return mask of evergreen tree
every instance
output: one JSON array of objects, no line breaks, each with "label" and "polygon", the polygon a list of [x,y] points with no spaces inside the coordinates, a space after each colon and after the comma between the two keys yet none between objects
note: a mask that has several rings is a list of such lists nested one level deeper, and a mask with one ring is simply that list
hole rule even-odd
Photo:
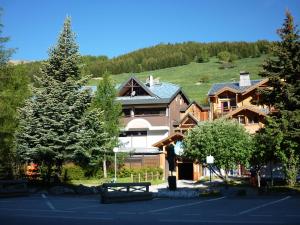
[{"label": "evergreen tree", "polygon": [[75,38],[71,28],[71,20],[67,17],[64,23],[63,29],[59,37],[57,45],[49,51],[49,58],[43,65],[41,69],[41,78],[37,78],[39,83],[39,87],[33,89],[33,96],[21,110],[22,118],[17,136],[17,149],[19,157],[21,161],[33,161],[38,163],[46,168],[47,179],[50,178],[53,168],[60,174],[62,165],[65,160],[70,159],[75,151],[79,148],[79,141],[78,136],[80,132],[80,126],[83,115],[90,102],[91,98],[90,92],[81,88],[84,82],[81,78],[79,67],[79,59],[78,48],[75,42]]},{"label": "evergreen tree", "polygon": [[95,109],[88,110],[85,115],[82,121],[80,132],[78,137],[80,141],[80,147],[74,152],[73,157],[75,163],[79,165],[86,170],[87,174],[94,175],[99,169],[104,158],[106,149],[109,149],[110,145],[108,133],[105,132],[104,125],[104,121],[103,112],[97,108],[93,108]]},{"label": "evergreen tree", "polygon": [[274,107],[277,110],[270,114],[269,122],[266,125],[266,129],[270,129],[274,133],[278,133],[278,141],[279,143],[275,149],[277,155],[283,165],[287,183],[292,186],[295,184],[300,164],[300,81],[300,47],[298,30],[293,21],[293,18],[290,12],[286,12],[286,18],[281,29],[278,30],[281,41],[275,44],[273,51],[274,57],[267,60],[263,66],[262,76],[268,78],[269,80],[270,89],[265,89],[261,91],[261,99],[260,103]]},{"label": "evergreen tree", "polygon": [[[115,101],[117,95],[115,87],[113,83],[108,74],[105,74],[97,87],[97,91],[92,103],[92,108],[97,108],[103,112],[103,116],[102,121],[104,121],[104,127],[105,133],[107,133],[109,138],[106,142],[106,149],[102,149],[109,154],[112,153],[113,147],[117,146],[118,144],[119,129],[121,112],[121,104]],[[103,165],[104,177],[107,177],[106,170],[106,158],[104,155],[103,160]]]},{"label": "evergreen tree", "polygon": [[2,37],[2,29],[3,25],[0,23],[0,178],[11,178],[13,174],[13,168],[15,159],[15,155],[13,150],[14,144],[14,136],[15,132],[18,122],[18,117],[17,108],[23,104],[25,99],[28,95],[28,79],[20,74],[10,66],[9,67],[8,62],[9,58],[13,52],[13,49],[7,49],[4,44],[10,39],[7,37]]}]

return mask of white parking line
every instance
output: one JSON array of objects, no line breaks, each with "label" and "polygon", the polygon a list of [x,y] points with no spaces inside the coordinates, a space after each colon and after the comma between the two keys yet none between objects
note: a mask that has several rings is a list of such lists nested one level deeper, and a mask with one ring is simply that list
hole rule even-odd
[{"label": "white parking line", "polygon": [[54,211],[55,210],[56,210],[52,203],[48,200],[45,194],[43,194],[41,195],[44,200],[45,198],[45,201],[49,208]]},{"label": "white parking line", "polygon": [[253,211],[264,207],[278,203],[286,200],[290,198],[290,196],[287,196],[287,197],[274,201],[260,205],[246,210],[240,212],[236,215],[242,215]]},{"label": "white parking line", "polygon": [[185,204],[173,206],[168,207],[159,209],[152,210],[145,212],[148,213],[154,213],[168,210],[178,208],[190,206],[201,204],[207,202],[215,201],[220,200],[225,198],[226,197],[222,197],[218,198],[212,199],[196,202]]}]

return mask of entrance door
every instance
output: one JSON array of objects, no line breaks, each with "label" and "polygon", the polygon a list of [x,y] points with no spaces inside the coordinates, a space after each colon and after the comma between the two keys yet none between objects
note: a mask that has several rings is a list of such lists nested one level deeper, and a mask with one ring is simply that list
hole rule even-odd
[{"label": "entrance door", "polygon": [[178,163],[178,179],[181,180],[193,180],[193,163]]}]

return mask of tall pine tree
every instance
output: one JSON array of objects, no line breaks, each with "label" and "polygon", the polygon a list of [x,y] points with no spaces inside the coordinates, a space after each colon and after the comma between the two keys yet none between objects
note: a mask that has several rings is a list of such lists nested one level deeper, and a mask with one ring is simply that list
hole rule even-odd
[{"label": "tall pine tree", "polygon": [[286,12],[286,17],[282,27],[278,31],[281,41],[275,44],[273,51],[274,57],[267,60],[263,66],[263,71],[261,72],[261,76],[269,78],[270,89],[265,89],[261,91],[261,104],[269,105],[274,107],[276,111],[272,113],[267,121],[265,129],[268,130],[264,133],[276,133],[277,140],[274,149],[275,153],[282,163],[288,184],[292,186],[295,184],[297,175],[299,170],[300,160],[300,77],[300,51],[299,32],[297,28],[294,24],[293,18],[290,12]]},{"label": "tall pine tree", "polygon": [[34,161],[45,167],[48,180],[54,168],[60,174],[62,165],[67,159],[71,159],[74,152],[79,146],[78,136],[80,132],[80,126],[83,115],[91,100],[91,96],[89,90],[82,90],[83,81],[81,77],[79,66],[79,58],[78,47],[75,41],[75,36],[71,29],[71,19],[67,17],[57,43],[49,52],[49,58],[43,65],[41,69],[42,78],[37,78],[39,83],[39,87],[33,89],[33,96],[21,110],[22,118],[17,136],[17,151],[21,162]]}]

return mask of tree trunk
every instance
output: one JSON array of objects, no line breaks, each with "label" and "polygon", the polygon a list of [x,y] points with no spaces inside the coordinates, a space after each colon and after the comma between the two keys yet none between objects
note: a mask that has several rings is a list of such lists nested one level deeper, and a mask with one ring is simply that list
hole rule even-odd
[{"label": "tree trunk", "polygon": [[228,171],[229,170],[225,169],[225,189],[228,189],[229,188],[228,183]]},{"label": "tree trunk", "polygon": [[228,171],[229,170],[225,169],[225,181],[227,184],[228,180]]},{"label": "tree trunk", "polygon": [[219,168],[217,168],[218,172],[212,167],[210,167],[213,173],[217,175],[220,179],[225,180],[224,176],[222,176],[221,171]]},{"label": "tree trunk", "polygon": [[271,186],[273,186],[273,179],[274,181],[273,174],[273,161],[271,161],[270,164],[270,168],[271,172],[270,170],[271,174]]},{"label": "tree trunk", "polygon": [[260,170],[258,170],[257,173],[257,187],[260,188],[261,187],[261,183]]},{"label": "tree trunk", "polygon": [[102,162],[103,162],[103,177],[106,178],[107,178],[107,171],[106,162],[106,158],[104,155],[104,158]]}]

